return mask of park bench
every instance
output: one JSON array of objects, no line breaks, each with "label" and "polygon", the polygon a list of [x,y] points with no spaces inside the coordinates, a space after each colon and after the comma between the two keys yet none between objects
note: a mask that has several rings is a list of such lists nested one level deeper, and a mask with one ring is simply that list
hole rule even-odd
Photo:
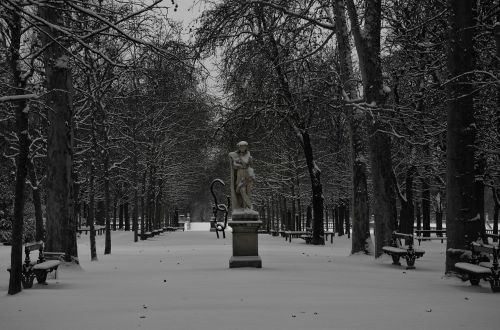
[{"label": "park bench", "polygon": [[[500,273],[498,261],[499,249],[498,245],[492,245],[476,242],[472,242],[470,248],[472,256],[471,257],[470,262],[461,262],[455,263],[455,268],[461,272],[467,274],[471,285],[478,285],[481,279],[489,281],[491,288],[493,292],[500,292]],[[489,261],[491,256],[493,261]]]},{"label": "park bench", "polygon": [[174,232],[175,231],[184,231],[184,226],[174,227],[171,226],[167,227],[166,231]]},{"label": "park bench", "polygon": [[[426,251],[418,250],[413,249],[413,235],[400,233],[395,230],[392,235],[391,246],[384,246],[382,249],[384,253],[390,255],[393,260],[393,265],[401,265],[400,261],[399,263],[400,258],[405,258],[407,265],[406,269],[415,269],[415,260],[423,256]],[[401,241],[403,238],[407,247],[404,246]]]},{"label": "park bench", "polygon": [[[35,277],[36,277],[39,284],[46,284],[47,274],[53,271],[57,272],[58,267],[61,263],[61,259],[65,254],[61,252],[44,252],[44,244],[41,242],[28,243],[24,245],[25,255],[25,259],[22,272],[22,284],[24,288],[31,288]],[[34,261],[30,259],[30,252],[36,250],[40,251],[39,252],[38,260]],[[8,270],[10,273],[10,266]]]},{"label": "park bench", "polygon": [[[105,227],[103,226],[95,226],[94,229],[97,235],[101,235],[104,233],[105,229]],[[77,229],[77,233],[81,233],[88,234],[90,231],[91,230],[90,227],[81,227]]]},{"label": "park bench", "polygon": [[[421,241],[434,240],[441,240],[442,244],[446,238],[446,230],[424,230],[419,229],[415,230],[415,239],[418,240],[419,245],[421,245]],[[424,234],[429,234],[429,236],[424,236]],[[435,234],[437,236],[431,236],[431,234]]]},{"label": "park bench", "polygon": [[[305,240],[306,242],[306,244],[310,244],[312,240],[312,233],[311,231],[307,231],[306,234],[303,234],[299,236],[301,238]],[[325,231],[324,233],[325,241],[328,241],[328,236],[330,236],[330,243],[333,244],[333,238],[335,235],[335,233],[330,231]]]},{"label": "park bench", "polygon": [[283,235],[285,239],[285,241],[287,241],[291,243],[292,238],[298,238],[304,236],[302,235],[307,235],[310,233],[307,231],[284,231]]}]

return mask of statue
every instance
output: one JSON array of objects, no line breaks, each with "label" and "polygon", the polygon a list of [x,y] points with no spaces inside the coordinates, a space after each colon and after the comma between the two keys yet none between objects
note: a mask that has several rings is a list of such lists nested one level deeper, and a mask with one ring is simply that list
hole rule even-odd
[{"label": "statue", "polygon": [[231,173],[231,194],[233,210],[240,209],[248,209],[252,210],[251,191],[255,176],[253,168],[251,167],[252,163],[252,158],[248,149],[248,143],[245,141],[241,141],[237,144],[238,150],[230,153],[229,152]]}]

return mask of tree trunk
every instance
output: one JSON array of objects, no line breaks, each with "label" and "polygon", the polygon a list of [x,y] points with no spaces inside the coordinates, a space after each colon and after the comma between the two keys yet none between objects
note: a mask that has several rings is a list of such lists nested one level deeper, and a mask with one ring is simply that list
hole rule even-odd
[{"label": "tree trunk", "polygon": [[116,192],[114,196],[113,209],[113,231],[116,231],[117,229],[117,208],[118,198]]},{"label": "tree trunk", "polygon": [[[350,216],[349,209],[349,205],[347,202],[345,205],[345,215],[344,213],[345,218],[344,220],[345,226],[345,230],[348,236],[349,239],[350,237],[351,239],[350,220],[349,214]],[[371,252],[370,248],[369,250],[369,254]],[[370,243],[371,245],[371,240]]]},{"label": "tree trunk", "polygon": [[339,220],[339,216],[338,207],[337,205],[333,208],[332,212],[334,220],[335,226],[335,231],[338,235],[340,232],[340,230],[341,224]]},{"label": "tree trunk", "polygon": [[275,208],[274,195],[272,195],[271,200],[271,230],[273,230],[273,231],[277,230],[275,223]]},{"label": "tree trunk", "polygon": [[413,234],[414,222],[414,215],[413,192],[413,179],[416,168],[412,167],[407,170],[405,181],[405,194],[403,195],[398,186],[395,175],[394,178],[394,183],[396,188],[397,194],[400,200],[401,207],[400,214],[399,231],[403,233],[409,234]]},{"label": "tree trunk", "polygon": [[297,168],[295,175],[296,173],[295,181],[296,179],[297,195],[297,206],[299,217],[298,221],[297,222],[297,230],[301,231],[303,228],[302,229],[303,217],[303,210],[301,200],[301,195],[300,182],[298,170]]},{"label": "tree trunk", "polygon": [[[441,194],[438,192],[436,196],[436,209],[435,213],[436,229],[438,230],[442,230],[443,218],[443,209],[441,197]],[[437,236],[442,237],[442,233],[438,233]]]},{"label": "tree trunk", "polygon": [[[105,245],[104,254],[111,254],[111,231],[110,208],[110,190],[109,157],[108,129],[107,124],[107,120],[104,116],[103,130],[103,140],[104,138],[103,147],[103,167],[104,195],[103,210],[105,221]],[[100,106],[100,108],[104,115],[106,116],[104,107]]]},{"label": "tree trunk", "polygon": [[134,128],[133,136],[134,146],[134,154],[133,158],[134,160],[134,166],[133,179],[134,185],[133,189],[134,193],[133,218],[133,222],[134,242],[138,242],[138,233],[139,201],[139,197],[138,193],[139,185],[139,173],[138,175],[139,168],[137,150],[136,141],[135,126]]},{"label": "tree trunk", "polygon": [[328,212],[328,206],[325,206],[324,211],[325,212],[324,219],[325,227],[325,231],[329,231],[329,226],[328,222],[329,217]]},{"label": "tree trunk", "polygon": [[104,179],[104,203],[105,229],[105,245],[104,254],[111,254],[111,232],[110,211],[109,213],[110,207],[110,198],[109,175],[109,171],[107,169],[109,165],[109,156],[105,156],[105,160],[103,165],[105,169]]},{"label": "tree trunk", "polygon": [[311,228],[312,218],[312,209],[311,205],[309,205],[307,206],[306,217],[306,229],[307,229]]},{"label": "tree trunk", "polygon": [[89,188],[88,192],[89,196],[88,215],[88,222],[90,231],[89,235],[90,239],[90,243],[91,261],[97,261],[96,239],[95,238],[96,234],[95,229],[95,216],[96,212],[95,197],[95,163],[96,159],[95,155],[97,148],[97,141],[95,131],[95,123],[92,117],[92,128],[91,126],[92,144],[89,168]]},{"label": "tree trunk", "polygon": [[[430,230],[431,228],[430,224],[431,220],[430,221],[431,216],[430,199],[430,188],[427,179],[423,178],[422,181],[422,210],[423,230]],[[431,235],[427,232],[426,232],[422,235],[425,237],[429,237]]]},{"label": "tree trunk", "polygon": [[269,233],[271,229],[271,223],[272,219],[271,212],[270,200],[268,199],[266,203],[266,229],[267,233]]},{"label": "tree trunk", "polygon": [[[499,231],[499,223],[500,203],[500,198],[497,189],[492,187],[493,192],[494,206],[493,225],[493,234],[494,234],[498,235]],[[495,242],[499,241],[496,239],[494,239],[494,243]]]},{"label": "tree trunk", "polygon": [[344,228],[345,210],[345,206],[342,202],[338,207],[338,213],[339,229],[339,236],[343,236],[344,234]]},{"label": "tree trunk", "polygon": [[105,224],[105,209],[104,202],[103,200],[99,200],[97,203],[96,222],[97,225],[104,226]]},{"label": "tree trunk", "polygon": [[417,203],[416,208],[416,214],[417,226],[417,230],[421,230],[422,229],[421,222],[421,208],[420,203]]},{"label": "tree trunk", "polygon": [[[474,192],[474,159],[475,152],[474,148],[475,136],[473,88],[470,75],[463,74],[473,70],[475,65],[474,60],[474,22],[473,15],[475,11],[475,1],[471,0],[454,1],[450,0],[450,29],[448,63],[448,69],[452,79],[448,85],[447,140],[447,204],[447,249],[467,249],[469,242],[478,239],[479,221],[474,221],[477,216],[476,204]],[[454,254],[446,254],[446,273],[452,272],[459,256]]]},{"label": "tree trunk", "polygon": [[[351,106],[345,105],[345,110],[347,115],[349,127],[351,174],[352,185],[351,196],[353,230],[352,233],[352,245],[351,254],[362,252],[368,254],[371,243],[371,238],[369,228],[369,210],[367,180],[366,151],[366,146],[362,134],[363,128],[362,119],[359,115],[355,114],[355,109]],[[354,78],[348,27],[345,12],[345,5],[344,0],[335,0],[334,13],[337,30],[337,44],[339,52],[340,75],[344,91],[349,99],[357,99],[358,95]]]},{"label": "tree trunk", "polygon": [[33,160],[29,160],[29,174],[32,187],[33,187],[32,192],[33,203],[35,211],[35,240],[40,241],[44,240],[44,228],[42,206],[40,187],[34,165]]},{"label": "tree trunk", "polygon": [[[16,158],[16,170],[14,210],[14,216],[12,225],[11,250],[11,264],[8,294],[12,295],[22,291],[23,246],[23,229],[24,215],[25,193],[26,186],[25,185],[28,169],[28,161],[30,141],[29,133],[28,120],[29,109],[27,100],[19,100],[14,102],[16,122],[16,132],[18,139],[18,154]],[[9,49],[9,61],[11,72],[13,76],[13,91],[15,95],[20,95],[25,94],[26,81],[22,77],[19,52],[21,45],[22,26],[20,14],[14,10],[9,12],[11,20],[11,43]]]},{"label": "tree trunk", "polygon": [[[282,198],[283,206],[283,217],[285,226],[285,230],[290,230],[290,219],[289,214],[288,203],[286,197],[284,197]],[[284,192],[285,194],[285,190],[283,190]]]},{"label": "tree trunk", "polygon": [[476,204],[475,208],[477,211],[478,217],[477,221],[480,223],[474,227],[478,230],[477,235],[482,238],[486,242],[488,242],[485,230],[486,230],[485,226],[486,224],[485,220],[484,193],[485,188],[484,183],[484,177],[486,164],[486,160],[483,155],[479,155],[476,160],[475,165],[474,191]]},{"label": "tree trunk", "polygon": [[129,208],[129,204],[128,199],[124,204],[124,215],[125,227],[125,231],[130,231],[130,219]]},{"label": "tree trunk", "polygon": [[124,227],[124,221],[123,217],[124,211],[124,205],[123,201],[120,201],[119,210],[119,229],[123,229]]},{"label": "tree trunk", "polygon": [[301,132],[303,144],[302,145],[307,166],[310,177],[312,189],[312,193],[313,221],[312,225],[313,229],[311,243],[315,245],[325,245],[324,236],[323,218],[324,206],[323,191],[320,176],[321,172],[314,160],[312,146],[310,139],[309,134],[305,129],[301,129]]},{"label": "tree trunk", "polygon": [[382,255],[382,246],[390,244],[392,233],[396,225],[396,209],[395,192],[392,178],[391,141],[390,137],[383,133],[385,125],[376,110],[384,106],[387,95],[383,85],[380,55],[381,9],[381,0],[366,1],[365,14],[364,34],[360,30],[359,20],[353,0],[347,0],[347,5],[361,70],[363,82],[364,99],[371,109],[368,113],[372,114],[368,121],[369,149],[374,196],[373,211],[375,219],[375,257]]},{"label": "tree trunk", "polygon": [[156,223],[156,227],[157,229],[160,228],[161,224],[161,217],[162,213],[161,211],[162,207],[163,191],[163,181],[164,180],[160,179],[158,181],[158,193],[157,195],[155,205],[156,203],[156,213],[155,217]]},{"label": "tree trunk", "polygon": [[144,171],[142,183],[141,203],[141,240],[145,240],[146,239],[145,234],[146,230],[145,229],[145,212],[146,214],[145,207],[145,201],[144,201],[146,189],[146,171]]},{"label": "tree trunk", "polygon": [[291,180],[291,192],[292,196],[291,201],[291,213],[292,217],[291,224],[291,230],[295,231],[296,229],[297,231],[297,227],[295,219],[296,211],[296,201],[295,186],[293,180]]},{"label": "tree trunk", "polygon": [[[47,185],[46,226],[47,234],[46,251],[65,252],[68,260],[76,245],[76,227],[72,226],[74,214],[72,207],[73,190],[72,175],[73,131],[73,121],[72,80],[68,54],[61,44],[64,39],[59,31],[45,25],[40,28],[45,32],[39,35],[45,49],[43,61],[44,61],[47,91],[46,103],[50,109],[47,116],[49,123],[47,146]],[[63,22],[62,11],[64,5],[61,1],[49,0],[45,6],[39,5],[40,17],[50,23],[56,25]]]}]

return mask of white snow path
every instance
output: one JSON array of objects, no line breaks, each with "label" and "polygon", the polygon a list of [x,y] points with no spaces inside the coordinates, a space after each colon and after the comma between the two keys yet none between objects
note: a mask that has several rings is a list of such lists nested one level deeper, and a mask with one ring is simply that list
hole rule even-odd
[{"label": "white snow path", "polygon": [[90,263],[88,237],[84,234],[79,240],[79,250],[82,269],[61,267],[57,279],[49,279],[47,286],[36,285],[14,296],[7,296],[10,247],[0,247],[0,324],[2,330],[44,329],[59,330],[104,330],[121,329],[211,330],[334,329],[407,329],[479,329],[489,330],[498,328],[500,295],[492,293],[487,282],[481,282],[481,287],[473,287],[456,279],[443,279],[445,245],[438,241],[421,243],[426,254],[416,262],[416,270],[407,271],[404,267],[392,266],[389,257],[377,261],[367,256],[349,256],[350,239],[334,237],[334,245],[317,246],[307,245],[297,238],[290,243],[281,238],[259,235],[259,248],[263,263],[263,269],[228,269],[228,262],[231,255],[231,233],[226,240],[217,240],[213,232],[186,232],[166,233],[146,241],[132,243],[132,233],[113,232],[112,255],[102,256],[104,236],[97,236],[99,261]]}]

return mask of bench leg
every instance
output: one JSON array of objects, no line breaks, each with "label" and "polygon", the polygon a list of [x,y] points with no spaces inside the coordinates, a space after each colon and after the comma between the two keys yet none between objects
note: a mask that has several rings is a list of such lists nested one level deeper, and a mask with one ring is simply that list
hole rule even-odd
[{"label": "bench leg", "polygon": [[500,278],[494,278],[490,280],[490,284],[492,291],[496,293],[499,292],[500,292]]},{"label": "bench leg", "polygon": [[475,276],[471,274],[469,276],[469,280],[471,284],[471,285],[475,286],[479,285],[480,279],[480,278]]},{"label": "bench leg", "polygon": [[35,271],[36,279],[37,277],[37,282],[40,284],[47,284],[46,281],[47,275],[47,271],[43,270],[38,270],[40,271]]},{"label": "bench leg", "polygon": [[23,272],[22,275],[22,284],[23,288],[27,289],[32,287],[35,276],[35,274],[31,271],[27,272]]},{"label": "bench leg", "polygon": [[391,255],[393,261],[393,265],[401,265],[401,263],[399,261],[400,257],[397,255],[393,255],[395,254]]},{"label": "bench leg", "polygon": [[413,254],[409,255],[406,255],[406,259],[407,265],[406,269],[415,269],[415,262],[416,256]]}]

